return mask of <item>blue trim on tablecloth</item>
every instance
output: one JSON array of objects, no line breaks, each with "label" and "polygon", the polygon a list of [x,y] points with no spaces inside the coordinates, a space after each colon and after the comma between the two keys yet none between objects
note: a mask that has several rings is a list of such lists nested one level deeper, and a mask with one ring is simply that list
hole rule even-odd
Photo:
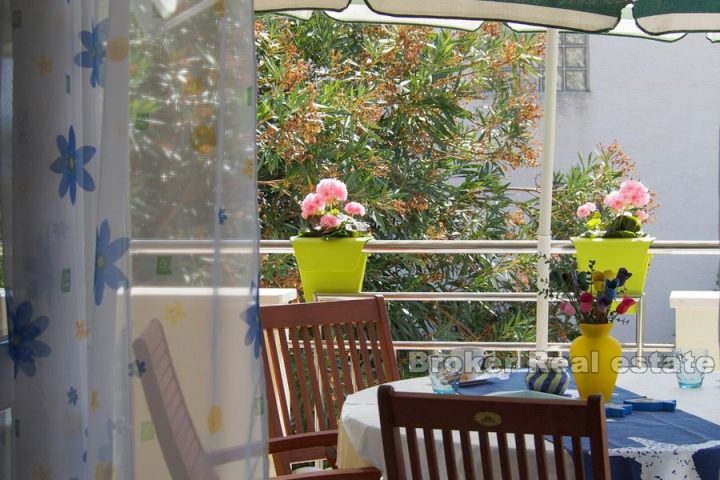
[{"label": "blue trim on tablecloth", "polygon": [[[674,412],[634,412],[627,417],[615,419],[607,423],[608,443],[610,449],[625,448],[642,448],[642,444],[630,439],[629,437],[642,438],[669,444],[678,445],[700,444],[711,441],[720,440],[720,426],[679,409]],[[508,380],[491,379],[480,385],[460,387],[459,393],[465,395],[485,395],[491,393],[526,389],[524,378],[525,372],[513,372]],[[720,473],[720,446],[698,450],[692,457],[700,479],[718,480]],[[640,479],[641,464],[634,459],[612,454],[610,461],[612,478],[626,480]],[[613,396],[613,402],[620,403],[626,399],[641,396],[616,386]],[[572,375],[569,389],[576,389]]]}]

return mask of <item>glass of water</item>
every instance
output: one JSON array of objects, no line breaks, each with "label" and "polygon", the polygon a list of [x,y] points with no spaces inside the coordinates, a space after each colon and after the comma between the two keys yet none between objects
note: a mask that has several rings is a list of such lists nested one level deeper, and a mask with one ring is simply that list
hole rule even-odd
[{"label": "glass of water", "polygon": [[453,394],[457,393],[459,383],[463,370],[463,358],[446,351],[439,351],[429,357],[429,361],[428,365],[429,371],[429,375],[434,393],[441,394]]},{"label": "glass of water", "polygon": [[704,375],[713,370],[714,364],[708,355],[708,349],[704,348],[678,348],[673,351],[673,367],[676,374],[679,387],[683,389],[689,389],[698,388],[702,386]]}]

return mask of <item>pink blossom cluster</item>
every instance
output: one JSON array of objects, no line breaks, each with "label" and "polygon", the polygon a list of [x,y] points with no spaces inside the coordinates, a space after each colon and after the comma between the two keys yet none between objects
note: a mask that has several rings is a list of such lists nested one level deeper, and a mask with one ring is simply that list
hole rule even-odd
[{"label": "pink blossom cluster", "polygon": [[336,201],[347,201],[348,193],[346,185],[341,181],[334,179],[322,179],[316,187],[316,193],[328,203],[332,203]]},{"label": "pink blossom cluster", "polygon": [[[347,187],[342,181],[330,178],[321,180],[317,185],[315,192],[308,194],[301,203],[301,215],[303,219],[308,219],[311,217],[320,217],[318,223],[321,230],[327,232],[332,230],[338,228],[343,221],[342,216],[338,211],[340,207],[335,205],[347,201],[348,195]],[[357,202],[348,202],[343,209],[346,214],[352,217],[365,215],[366,211],[364,206]]]},{"label": "pink blossom cluster", "polygon": [[365,207],[361,204],[357,202],[348,202],[344,208],[345,213],[352,216],[364,216],[366,212],[365,211]]},{"label": "pink blossom cluster", "polygon": [[301,203],[301,215],[303,219],[307,219],[312,216],[316,215],[325,208],[326,204],[324,198],[320,195],[316,193],[309,193]]},{"label": "pink blossom cluster", "polygon": [[639,181],[627,180],[622,183],[619,192],[628,204],[632,204],[635,208],[641,208],[646,206],[650,202],[651,198],[648,189]]},{"label": "pink blossom cluster", "polygon": [[576,214],[580,218],[585,218],[589,216],[597,210],[597,206],[591,202],[587,202],[579,207]]},{"label": "pink blossom cluster", "polygon": [[[627,180],[621,183],[620,189],[611,192],[605,196],[604,201],[605,206],[619,213],[621,213],[629,208],[633,208],[637,209],[633,214],[642,222],[646,221],[649,216],[644,210],[639,210],[650,202],[651,198],[649,191],[641,182],[632,180]],[[597,209],[597,205],[591,202],[587,202],[578,208],[576,214],[580,218],[586,218],[593,214]]]},{"label": "pink blossom cluster", "polygon": [[[609,193],[604,200],[605,205],[618,212],[620,212],[629,207],[641,208],[646,206],[650,202],[651,198],[648,190],[641,182],[632,180],[627,180],[621,183],[620,189]],[[642,214],[637,215],[640,217],[643,213],[647,217],[645,212],[641,210]]]},{"label": "pink blossom cluster", "polygon": [[326,231],[331,230],[338,227],[340,222],[337,216],[330,214],[326,214],[321,217],[320,222],[320,226],[322,230]]}]

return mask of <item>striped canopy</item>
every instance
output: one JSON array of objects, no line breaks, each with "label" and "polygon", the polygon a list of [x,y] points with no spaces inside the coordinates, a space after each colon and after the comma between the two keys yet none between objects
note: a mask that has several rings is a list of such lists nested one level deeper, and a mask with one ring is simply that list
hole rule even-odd
[{"label": "striped canopy", "polygon": [[676,32],[707,32],[720,31],[720,1],[716,0],[636,0],[634,4],[634,15],[637,25],[643,30],[651,34],[656,34]]},{"label": "striped canopy", "polygon": [[[629,4],[623,9],[620,21],[612,30],[602,33],[607,35],[649,39],[668,42],[674,42],[684,37],[688,34],[684,32],[657,34],[650,34],[639,28],[635,21],[633,14],[633,5]],[[523,24],[508,22],[507,26],[516,31],[524,33],[536,33],[546,31],[546,28],[532,25]]]},{"label": "striped canopy", "polygon": [[[640,29],[652,35],[682,32],[705,32],[720,31],[720,0],[636,0],[632,2],[625,0],[363,0],[371,10],[378,14],[409,19],[418,17],[463,20],[493,20],[597,33],[610,31],[621,22],[623,7],[633,2],[635,22]],[[342,11],[359,0],[255,0],[255,11],[267,11],[313,9]]]}]

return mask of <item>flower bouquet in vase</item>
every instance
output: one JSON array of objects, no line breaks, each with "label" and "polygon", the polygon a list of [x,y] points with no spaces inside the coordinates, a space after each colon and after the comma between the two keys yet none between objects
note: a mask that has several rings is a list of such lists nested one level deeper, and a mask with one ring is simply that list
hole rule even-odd
[{"label": "flower bouquet in vase", "polygon": [[627,180],[622,182],[619,189],[606,195],[601,206],[591,202],[581,205],[577,210],[577,216],[585,221],[586,230],[581,236],[570,238],[576,250],[576,260],[578,265],[588,265],[592,260],[595,271],[617,271],[621,266],[635,273],[624,287],[626,293],[636,296],[643,294],[651,256],[649,249],[654,239],[646,234],[642,228],[649,216],[645,209],[651,201],[651,196],[647,188],[639,181]]},{"label": "flower bouquet in vase", "polygon": [[309,222],[309,226],[291,239],[292,246],[300,274],[306,301],[314,301],[316,292],[327,293],[356,293],[361,291],[368,254],[362,251],[365,245],[371,238],[369,225],[360,219],[366,214],[364,206],[356,202],[348,202],[348,193],[346,185],[341,181],[334,179],[323,179],[317,185],[315,191],[306,196],[301,205],[301,217]]},{"label": "flower bouquet in vase", "polygon": [[603,394],[605,402],[609,402],[616,382],[622,356],[621,345],[610,333],[614,322],[621,320],[621,316],[627,314],[636,301],[625,293],[625,287],[633,274],[622,266],[616,271],[597,271],[591,261],[589,271],[572,271],[552,274],[557,290],[550,295],[560,302],[560,311],[578,322],[581,333],[571,344],[570,349],[571,369],[581,398],[586,399],[591,393]]}]

